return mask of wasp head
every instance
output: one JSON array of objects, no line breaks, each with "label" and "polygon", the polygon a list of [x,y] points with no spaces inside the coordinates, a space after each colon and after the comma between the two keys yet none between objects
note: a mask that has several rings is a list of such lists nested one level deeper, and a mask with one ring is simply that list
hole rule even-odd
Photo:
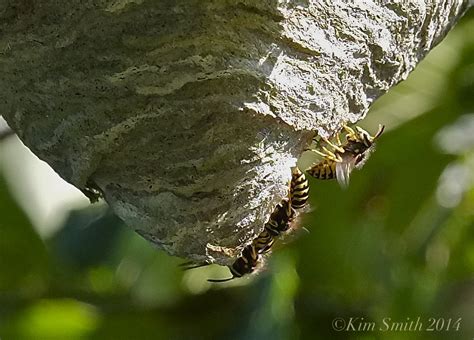
[{"label": "wasp head", "polygon": [[372,136],[365,130],[357,126],[355,127],[356,131],[351,128],[344,126],[344,128],[347,132],[346,138],[347,142],[344,146],[344,150],[354,156],[356,160],[356,164],[364,160],[365,156],[364,155],[366,151],[372,147],[374,143],[380,136],[384,130],[384,126],[379,124],[379,128],[376,134]]}]

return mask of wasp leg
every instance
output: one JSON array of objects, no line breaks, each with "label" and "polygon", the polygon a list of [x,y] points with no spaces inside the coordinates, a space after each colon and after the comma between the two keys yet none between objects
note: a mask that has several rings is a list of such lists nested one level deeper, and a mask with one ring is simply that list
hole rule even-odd
[{"label": "wasp leg", "polygon": [[355,132],[352,128],[345,124],[343,126],[344,131],[345,130],[350,134],[354,135],[355,133]]},{"label": "wasp leg", "polygon": [[196,263],[192,261],[188,261],[190,262],[186,262],[178,265],[183,269],[181,270],[189,270],[193,269],[210,265],[211,263],[206,262],[200,263]]},{"label": "wasp leg", "polygon": [[342,162],[342,157],[338,154],[336,154],[332,152],[325,147],[322,147],[323,151],[325,151],[327,155],[325,158],[332,161],[338,162]]},{"label": "wasp leg", "polygon": [[[310,149],[306,151],[309,151],[314,152],[317,154],[330,161],[338,162],[342,162],[342,158],[339,155],[337,156],[333,153],[326,149],[329,153],[324,153],[318,150],[314,149]],[[324,147],[323,148],[324,150]]]},{"label": "wasp leg", "polygon": [[322,138],[322,140],[330,146],[336,151],[339,152],[343,153],[346,151],[340,146],[341,144],[339,140],[338,143],[340,144],[338,145],[336,145],[330,141],[326,138]]},{"label": "wasp leg", "polygon": [[346,125],[343,125],[344,130],[346,131],[351,138],[355,139],[357,138],[357,134],[356,133],[353,129]]},{"label": "wasp leg", "polygon": [[340,133],[337,133],[336,136],[336,140],[339,146],[342,145],[340,138]]}]

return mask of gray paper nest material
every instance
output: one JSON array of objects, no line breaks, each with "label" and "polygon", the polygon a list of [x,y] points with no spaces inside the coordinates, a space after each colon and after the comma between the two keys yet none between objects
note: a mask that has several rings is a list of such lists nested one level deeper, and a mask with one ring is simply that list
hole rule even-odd
[{"label": "gray paper nest material", "polygon": [[325,1],[218,1],[72,0],[14,1],[0,0],[0,112],[29,148],[54,168],[64,179],[82,189],[89,180],[103,190],[107,202],[130,227],[171,254],[198,260],[209,259],[225,265],[261,230],[273,207],[286,193],[290,170],[314,130],[326,136],[346,121],[355,122],[363,118],[372,102],[409,73],[426,53],[441,39],[467,8],[468,1],[374,1],[335,2]]}]

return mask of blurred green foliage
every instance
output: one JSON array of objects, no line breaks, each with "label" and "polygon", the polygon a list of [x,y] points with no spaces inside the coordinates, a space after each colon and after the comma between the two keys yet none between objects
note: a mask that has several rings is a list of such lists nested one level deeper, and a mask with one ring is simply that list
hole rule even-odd
[{"label": "blurred green foliage", "polygon": [[[312,232],[275,251],[260,275],[221,285],[210,285],[205,279],[228,274],[213,266],[182,273],[178,266],[182,261],[158,251],[124,225],[103,204],[71,213],[64,226],[50,238],[42,239],[12,197],[4,180],[0,178],[0,337],[6,339],[193,339],[215,338],[236,339],[427,339],[473,339],[474,333],[474,61],[474,17],[471,11],[409,78],[376,103],[363,125],[373,132],[379,122],[386,124],[389,131],[382,136],[375,152],[362,171],[353,172],[349,190],[342,190],[335,182],[311,180],[311,204],[314,210],[305,216],[301,223]],[[378,331],[384,318],[400,321],[413,320],[422,319],[424,330],[429,324],[429,318],[460,320],[459,330],[439,331]],[[361,320],[377,323],[374,331],[334,331],[334,318],[343,318],[347,322],[352,316],[361,325]]]}]

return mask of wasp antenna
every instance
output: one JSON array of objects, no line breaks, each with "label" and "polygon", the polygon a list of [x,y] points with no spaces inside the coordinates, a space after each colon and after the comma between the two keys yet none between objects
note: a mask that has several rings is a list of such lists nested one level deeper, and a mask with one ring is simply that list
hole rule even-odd
[{"label": "wasp antenna", "polygon": [[373,139],[377,139],[383,132],[385,127],[384,125],[379,124],[379,128],[377,133],[376,134],[373,138]]},{"label": "wasp antenna", "polygon": [[201,267],[210,265],[210,263],[204,263],[196,264],[193,262],[187,262],[179,265],[179,268],[180,266],[182,270],[189,270]]},{"label": "wasp antenna", "polygon": [[215,283],[220,283],[230,281],[236,278],[234,277],[229,277],[231,278],[221,279],[209,279],[206,281],[210,282]]}]

